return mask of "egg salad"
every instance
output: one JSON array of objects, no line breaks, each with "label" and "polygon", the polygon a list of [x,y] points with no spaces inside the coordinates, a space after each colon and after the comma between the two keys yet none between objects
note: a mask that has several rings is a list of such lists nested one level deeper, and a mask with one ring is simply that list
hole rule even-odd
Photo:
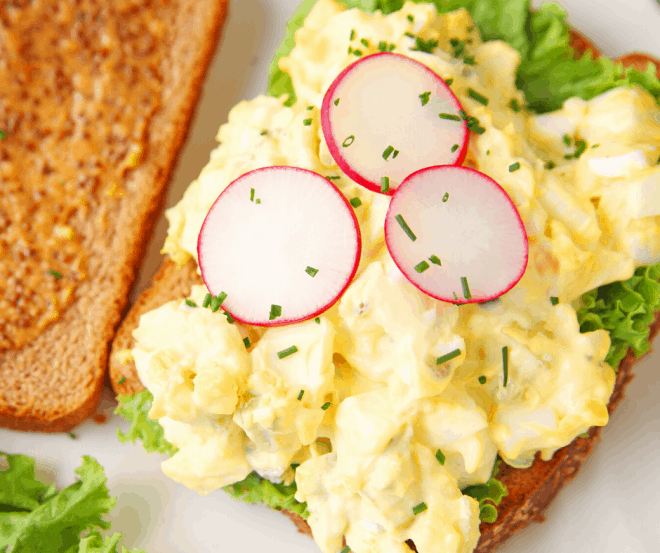
[{"label": "egg salad", "polygon": [[[196,285],[190,297],[171,302],[141,317],[132,352],[140,379],[154,397],[150,413],[179,451],[161,465],[166,475],[203,495],[244,479],[253,472],[274,483],[297,484],[296,500],[306,503],[313,535],[323,553],[338,553],[346,545],[356,553],[410,552],[409,539],[424,553],[470,553],[479,540],[480,504],[460,489],[489,481],[498,455],[510,466],[529,467],[538,451],[545,460],[591,427],[605,425],[616,373],[605,361],[611,342],[606,329],[581,334],[576,313],[580,296],[598,286],[630,278],[637,267],[660,261],[660,187],[660,111],[652,95],[641,88],[617,88],[589,100],[569,99],[560,110],[538,116],[522,108],[526,99],[515,83],[520,54],[502,40],[483,42],[470,14],[463,9],[440,15],[433,4],[406,3],[400,11],[387,15],[350,9],[333,0],[319,0],[295,35],[296,47],[279,65],[290,76],[298,101],[289,108],[284,99],[262,96],[237,104],[216,136],[220,144],[180,202],[166,213],[170,224],[163,252],[180,264],[197,257],[197,238],[210,206],[231,182],[251,170],[280,165],[304,168],[327,178],[352,202],[362,235],[362,252],[356,276],[338,302],[315,319],[280,327],[250,327],[234,322],[229,314],[202,308],[207,289]],[[510,291],[491,303],[458,305],[438,301],[420,292],[398,269],[386,248],[383,227],[390,198],[357,185],[336,166],[320,129],[320,105],[334,78],[358,57],[390,50],[418,61],[441,77],[480,126],[471,135],[464,165],[485,173],[502,186],[520,212],[529,241],[529,261],[522,279]]]}]

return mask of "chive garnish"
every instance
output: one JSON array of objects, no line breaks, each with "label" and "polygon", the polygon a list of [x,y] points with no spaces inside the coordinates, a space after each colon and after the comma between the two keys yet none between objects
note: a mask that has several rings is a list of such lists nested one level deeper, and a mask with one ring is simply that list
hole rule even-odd
[{"label": "chive garnish", "polygon": [[575,159],[579,159],[581,155],[585,152],[587,148],[586,143],[584,140],[577,140],[575,144],[576,144],[576,150],[573,156]]},{"label": "chive garnish", "polygon": [[483,375],[478,378],[479,383],[483,385],[484,384],[485,384],[487,380],[485,376],[484,377]]},{"label": "chive garnish", "polygon": [[278,359],[282,359],[295,353],[299,351],[295,345],[288,348],[277,353]]},{"label": "chive garnish", "polygon": [[387,43],[384,41],[380,41],[378,45],[378,50],[381,52],[385,52],[387,49]]},{"label": "chive garnish", "polygon": [[408,21],[413,22],[414,22],[414,16],[413,16],[410,14],[408,14],[407,17]]},{"label": "chive garnish", "polygon": [[0,141],[2,141],[6,139],[8,135],[7,134],[4,130],[0,130]]},{"label": "chive garnish", "polygon": [[471,88],[469,88],[468,91],[468,96],[485,106],[487,106],[489,102],[489,99]]},{"label": "chive garnish", "polygon": [[564,154],[564,159],[567,160],[569,160],[573,158],[572,154],[566,154],[565,156]]},{"label": "chive garnish", "polygon": [[72,439],[76,439],[76,437],[74,433],[70,432],[69,434],[68,432],[69,437]]},{"label": "chive garnish", "polygon": [[264,136],[268,134],[268,132],[269,131],[265,130],[260,133],[262,137],[263,136]]},{"label": "chive garnish", "polygon": [[353,48],[350,46],[349,45],[347,52],[349,55],[353,53]]},{"label": "chive garnish", "polygon": [[398,214],[395,218],[401,227],[411,240],[414,241],[416,240],[416,236],[407,224],[403,218],[402,215]]},{"label": "chive garnish", "polygon": [[202,307],[205,308],[207,308],[210,304],[212,297],[213,296],[209,293],[207,293],[202,303]]},{"label": "chive garnish", "polygon": [[436,359],[436,365],[439,365],[449,361],[459,356],[460,356],[461,352],[460,349],[456,349]]},{"label": "chive garnish", "polygon": [[446,460],[446,458],[444,454],[442,453],[440,449],[438,449],[436,453],[436,458],[441,465],[444,465]]},{"label": "chive garnish", "polygon": [[353,49],[353,54],[357,57],[362,56],[363,52],[359,49],[355,49],[354,51]]},{"label": "chive garnish", "polygon": [[599,147],[601,145],[599,144],[595,144],[591,146],[592,149],[595,148]]},{"label": "chive garnish", "polygon": [[459,110],[458,115],[459,113],[460,118],[465,121],[469,119],[468,118],[467,113],[463,110]]},{"label": "chive garnish", "polygon": [[508,382],[508,346],[504,346],[502,349],[503,367],[503,387],[506,387]]},{"label": "chive garnish", "polygon": [[262,203],[260,202],[262,201],[258,198],[255,203],[258,204]]},{"label": "chive garnish", "polygon": [[321,408],[322,410],[326,410],[330,407],[331,403],[332,402],[326,402]]},{"label": "chive garnish", "polygon": [[435,254],[431,256],[430,255],[429,259],[432,263],[437,265],[441,266],[441,261]]},{"label": "chive garnish", "polygon": [[326,179],[331,180],[336,180],[340,179],[340,176],[326,176]]},{"label": "chive garnish", "polygon": [[231,324],[235,321],[234,320],[230,313],[226,311],[223,311],[223,313],[227,318],[228,323]]},{"label": "chive garnish", "polygon": [[350,547],[348,545],[344,547],[340,553],[350,553],[351,551]]},{"label": "chive garnish", "polygon": [[452,114],[444,113],[440,113],[439,116],[441,118],[447,120],[461,121],[461,119],[459,116]]},{"label": "chive garnish", "polygon": [[390,161],[388,159],[394,150],[394,147],[390,145],[384,151],[382,155],[382,156],[386,161]]},{"label": "chive garnish", "polygon": [[319,270],[308,266],[305,270],[306,273],[313,277],[317,274]]},{"label": "chive garnish", "polygon": [[338,99],[335,99],[334,103],[336,107],[339,104],[340,98],[336,98]]},{"label": "chive garnish", "polygon": [[490,154],[490,150],[487,150],[486,155],[489,156]]},{"label": "chive garnish", "polygon": [[463,58],[463,62],[467,65],[475,65],[475,61],[474,57],[468,56],[467,56]]},{"label": "chive garnish", "polygon": [[430,101],[430,97],[431,93],[430,90],[419,95],[420,100],[421,98],[422,106],[424,106]]},{"label": "chive garnish", "polygon": [[117,383],[119,385],[124,384],[122,383],[126,382],[126,377],[122,377]]},{"label": "chive garnish", "polygon": [[461,277],[461,281],[463,292],[465,299],[471,299],[471,294],[469,288],[468,282],[466,277]]},{"label": "chive garnish", "polygon": [[389,190],[389,177],[385,176],[381,178],[381,190],[380,188],[381,193],[387,193]]},{"label": "chive garnish", "polygon": [[559,303],[559,298],[557,297],[552,296],[550,299],[552,305],[555,306]]},{"label": "chive garnish", "polygon": [[518,112],[520,111],[520,107],[518,102],[517,99],[513,98],[509,103],[509,105],[514,112]]},{"label": "chive garnish", "polygon": [[545,168],[548,170],[551,170],[556,167],[556,164],[554,162],[550,161],[549,161],[545,164]]},{"label": "chive garnish", "polygon": [[255,189],[253,188],[251,188],[250,195],[250,201],[254,201]]},{"label": "chive garnish", "polygon": [[442,200],[443,202],[447,202],[449,198],[449,194],[447,191],[444,195]]},{"label": "chive garnish", "polygon": [[409,32],[405,32],[404,35],[405,36],[409,37],[410,38],[415,38],[415,34],[414,36],[413,34]]},{"label": "chive garnish", "polygon": [[248,349],[251,347],[251,343],[249,337],[245,337],[243,340],[243,342],[245,346],[246,349]]},{"label": "chive garnish", "polygon": [[390,44],[388,48],[388,51],[391,52],[394,50],[395,50],[396,46],[395,44]]},{"label": "chive garnish", "polygon": [[309,110],[313,110],[314,108],[314,106],[310,106],[312,105],[306,107],[308,108],[305,109]]},{"label": "chive garnish", "polygon": [[312,120],[311,118],[309,119],[304,119],[303,121],[303,125],[306,126],[310,126],[312,124]]},{"label": "chive garnish", "polygon": [[185,299],[185,303],[190,307],[197,307],[196,303],[189,299]]},{"label": "chive garnish", "polygon": [[410,50],[416,51],[420,51],[428,53],[432,53],[434,48],[438,46],[438,40],[429,39],[428,41],[425,41],[419,37],[415,37],[415,46]]},{"label": "chive garnish", "polygon": [[369,45],[369,44],[368,40],[363,38],[359,41],[366,47],[370,46]]},{"label": "chive garnish", "polygon": [[357,208],[362,205],[362,203],[359,197],[355,197],[350,200],[350,204],[354,207],[352,208]]},{"label": "chive garnish", "polygon": [[453,83],[454,79],[452,78],[450,78],[445,81],[445,83],[448,87],[449,86]]},{"label": "chive garnish", "polygon": [[486,129],[482,127],[478,126],[475,126],[475,127],[468,129],[475,133],[480,135],[484,133]]},{"label": "chive garnish", "polygon": [[58,279],[62,278],[62,274],[54,270],[48,270],[48,274],[49,274],[55,278]]},{"label": "chive garnish", "polygon": [[509,165],[509,172],[513,172],[519,169],[520,169],[521,165],[519,162],[512,163],[514,164]]},{"label": "chive garnish", "polygon": [[453,295],[455,300],[458,300],[458,297],[455,291],[454,290]]},{"label": "chive garnish", "polygon": [[459,145],[458,144],[454,144],[451,149],[451,151],[452,153],[456,151],[459,147]]},{"label": "chive garnish", "polygon": [[422,273],[428,269],[430,268],[429,264],[424,260],[414,267],[414,268],[418,273]]},{"label": "chive garnish", "polygon": [[392,156],[394,160],[397,156],[398,156],[399,152],[400,151],[395,149]]},{"label": "chive garnish", "polygon": [[300,401],[301,401],[304,394],[304,389],[301,389],[297,397],[297,400]]},{"label": "chive garnish", "polygon": [[281,306],[273,304],[272,303],[269,316],[269,320],[272,320],[280,316],[282,311]]},{"label": "chive garnish", "polygon": [[427,505],[423,502],[417,505],[418,506],[413,507],[413,511],[414,515],[417,515],[426,510],[427,510]]},{"label": "chive garnish", "polygon": [[572,142],[572,140],[570,136],[566,134],[564,134],[563,137],[563,141],[566,146],[570,146]]},{"label": "chive garnish", "polygon": [[300,463],[291,463],[290,468],[295,471],[300,465]]},{"label": "chive garnish", "polygon": [[353,135],[351,135],[345,139],[342,145],[344,146],[342,147],[347,147],[351,145],[354,141],[355,140],[355,136]]},{"label": "chive garnish", "polygon": [[352,29],[350,35],[350,39],[351,41],[355,39],[355,34],[356,34],[354,29]]},{"label": "chive garnish", "polygon": [[315,320],[316,323],[319,324],[320,324],[320,317],[316,317]]}]

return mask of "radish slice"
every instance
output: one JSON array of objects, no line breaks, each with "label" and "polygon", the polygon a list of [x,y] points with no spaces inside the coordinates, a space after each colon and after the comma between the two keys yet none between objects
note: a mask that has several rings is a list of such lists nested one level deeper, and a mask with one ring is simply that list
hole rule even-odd
[{"label": "radish slice", "polygon": [[434,165],[460,165],[466,157],[469,135],[466,123],[459,114],[463,109],[460,103],[442,79],[423,64],[398,54],[382,53],[364,57],[345,69],[334,81],[324,96],[321,112],[322,130],[331,154],[343,172],[356,182],[373,191],[392,195],[403,180],[414,171]]},{"label": "radish slice", "polygon": [[426,294],[440,300],[455,303],[469,303],[489,301],[502,295],[510,289],[522,278],[528,262],[528,240],[522,220],[514,204],[504,190],[491,178],[473,169],[453,166],[436,166],[420,170],[406,178],[393,197],[385,221],[385,239],[392,258],[407,279]]},{"label": "radish slice", "polygon": [[215,296],[227,295],[221,307],[239,322],[261,326],[276,326],[293,323],[314,317],[327,309],[338,300],[356,273],[360,259],[361,239],[358,223],[352,208],[336,187],[325,178],[309,170],[281,166],[258,169],[247,173],[232,182],[220,195],[205,218],[198,239],[198,256],[202,277],[210,293]]}]

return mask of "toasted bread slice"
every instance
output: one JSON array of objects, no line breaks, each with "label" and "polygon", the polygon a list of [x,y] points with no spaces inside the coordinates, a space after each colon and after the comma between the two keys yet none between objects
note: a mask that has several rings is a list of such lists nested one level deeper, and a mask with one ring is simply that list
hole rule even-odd
[{"label": "toasted bread slice", "polygon": [[[481,536],[475,553],[489,553],[495,550],[512,535],[534,521],[544,521],[543,513],[562,487],[576,476],[579,469],[600,438],[601,427],[593,427],[586,438],[578,437],[572,443],[556,452],[550,461],[543,461],[538,455],[530,468],[518,469],[502,464],[497,478],[507,487],[508,493],[498,507],[498,516],[495,523],[480,523]],[[139,379],[133,362],[127,352],[133,345],[132,331],[137,327],[141,315],[169,301],[187,296],[193,284],[202,284],[201,277],[197,274],[195,260],[190,260],[180,268],[167,256],[148,288],[141,296],[121,325],[113,343],[110,364],[110,376],[113,388],[118,395],[136,393],[144,389]],[[630,349],[618,368],[615,387],[607,409],[611,414],[624,397],[624,390],[633,377],[632,370],[638,359]],[[578,56],[590,49],[596,58],[600,54],[585,38],[573,31],[573,45]],[[294,522],[299,532],[312,536],[311,529],[305,520],[297,514],[284,510],[285,514]],[[660,310],[650,327],[650,342],[660,331]],[[637,59],[638,54],[630,54],[618,60],[628,66],[631,59]],[[644,58],[655,63],[660,69],[660,62],[651,58]]]},{"label": "toasted bread slice", "polygon": [[167,183],[183,140],[224,20],[228,0],[116,1],[87,0],[74,4],[52,0],[35,3],[19,1],[0,8],[0,72],[3,84],[0,94],[0,326],[0,426],[21,430],[51,432],[67,431],[95,411],[106,375],[109,346],[124,310]]}]

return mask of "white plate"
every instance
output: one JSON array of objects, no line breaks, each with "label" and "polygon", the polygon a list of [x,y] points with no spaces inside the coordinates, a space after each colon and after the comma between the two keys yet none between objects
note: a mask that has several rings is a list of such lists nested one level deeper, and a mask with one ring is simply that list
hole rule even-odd
[{"label": "white plate", "polygon": [[[221,490],[204,498],[165,477],[158,466],[164,457],[144,454],[142,447],[121,444],[115,439],[117,425],[127,428],[120,418],[113,416],[102,426],[89,420],[75,430],[76,441],[65,434],[45,435],[0,429],[0,450],[34,456],[42,478],[61,487],[74,482],[74,469],[80,465],[82,455],[92,455],[105,467],[110,493],[118,498],[112,517],[112,530],[124,533],[123,545],[145,549],[149,553],[187,553],[207,551],[236,551],[280,553],[313,553],[319,550],[310,538],[298,534],[285,516],[266,508],[235,501]],[[656,339],[656,351],[641,361],[624,400],[603,432],[603,440],[584,464],[576,480],[563,489],[546,513],[547,523],[530,525],[498,550],[502,553],[564,553],[570,551],[609,553],[658,553],[660,549],[660,419],[660,339]],[[173,206],[207,161],[218,127],[227,120],[229,109],[240,100],[252,98],[266,89],[268,64],[284,33],[285,24],[299,0],[232,0],[221,49],[216,53],[189,136],[181,156],[165,205]],[[660,4],[652,0],[563,0],[559,3],[569,11],[571,23],[594,41],[606,56],[616,57],[637,49],[660,57]],[[161,260],[160,251],[168,224],[160,217],[133,297],[147,285]],[[110,415],[116,403],[107,389],[98,411]]]}]

